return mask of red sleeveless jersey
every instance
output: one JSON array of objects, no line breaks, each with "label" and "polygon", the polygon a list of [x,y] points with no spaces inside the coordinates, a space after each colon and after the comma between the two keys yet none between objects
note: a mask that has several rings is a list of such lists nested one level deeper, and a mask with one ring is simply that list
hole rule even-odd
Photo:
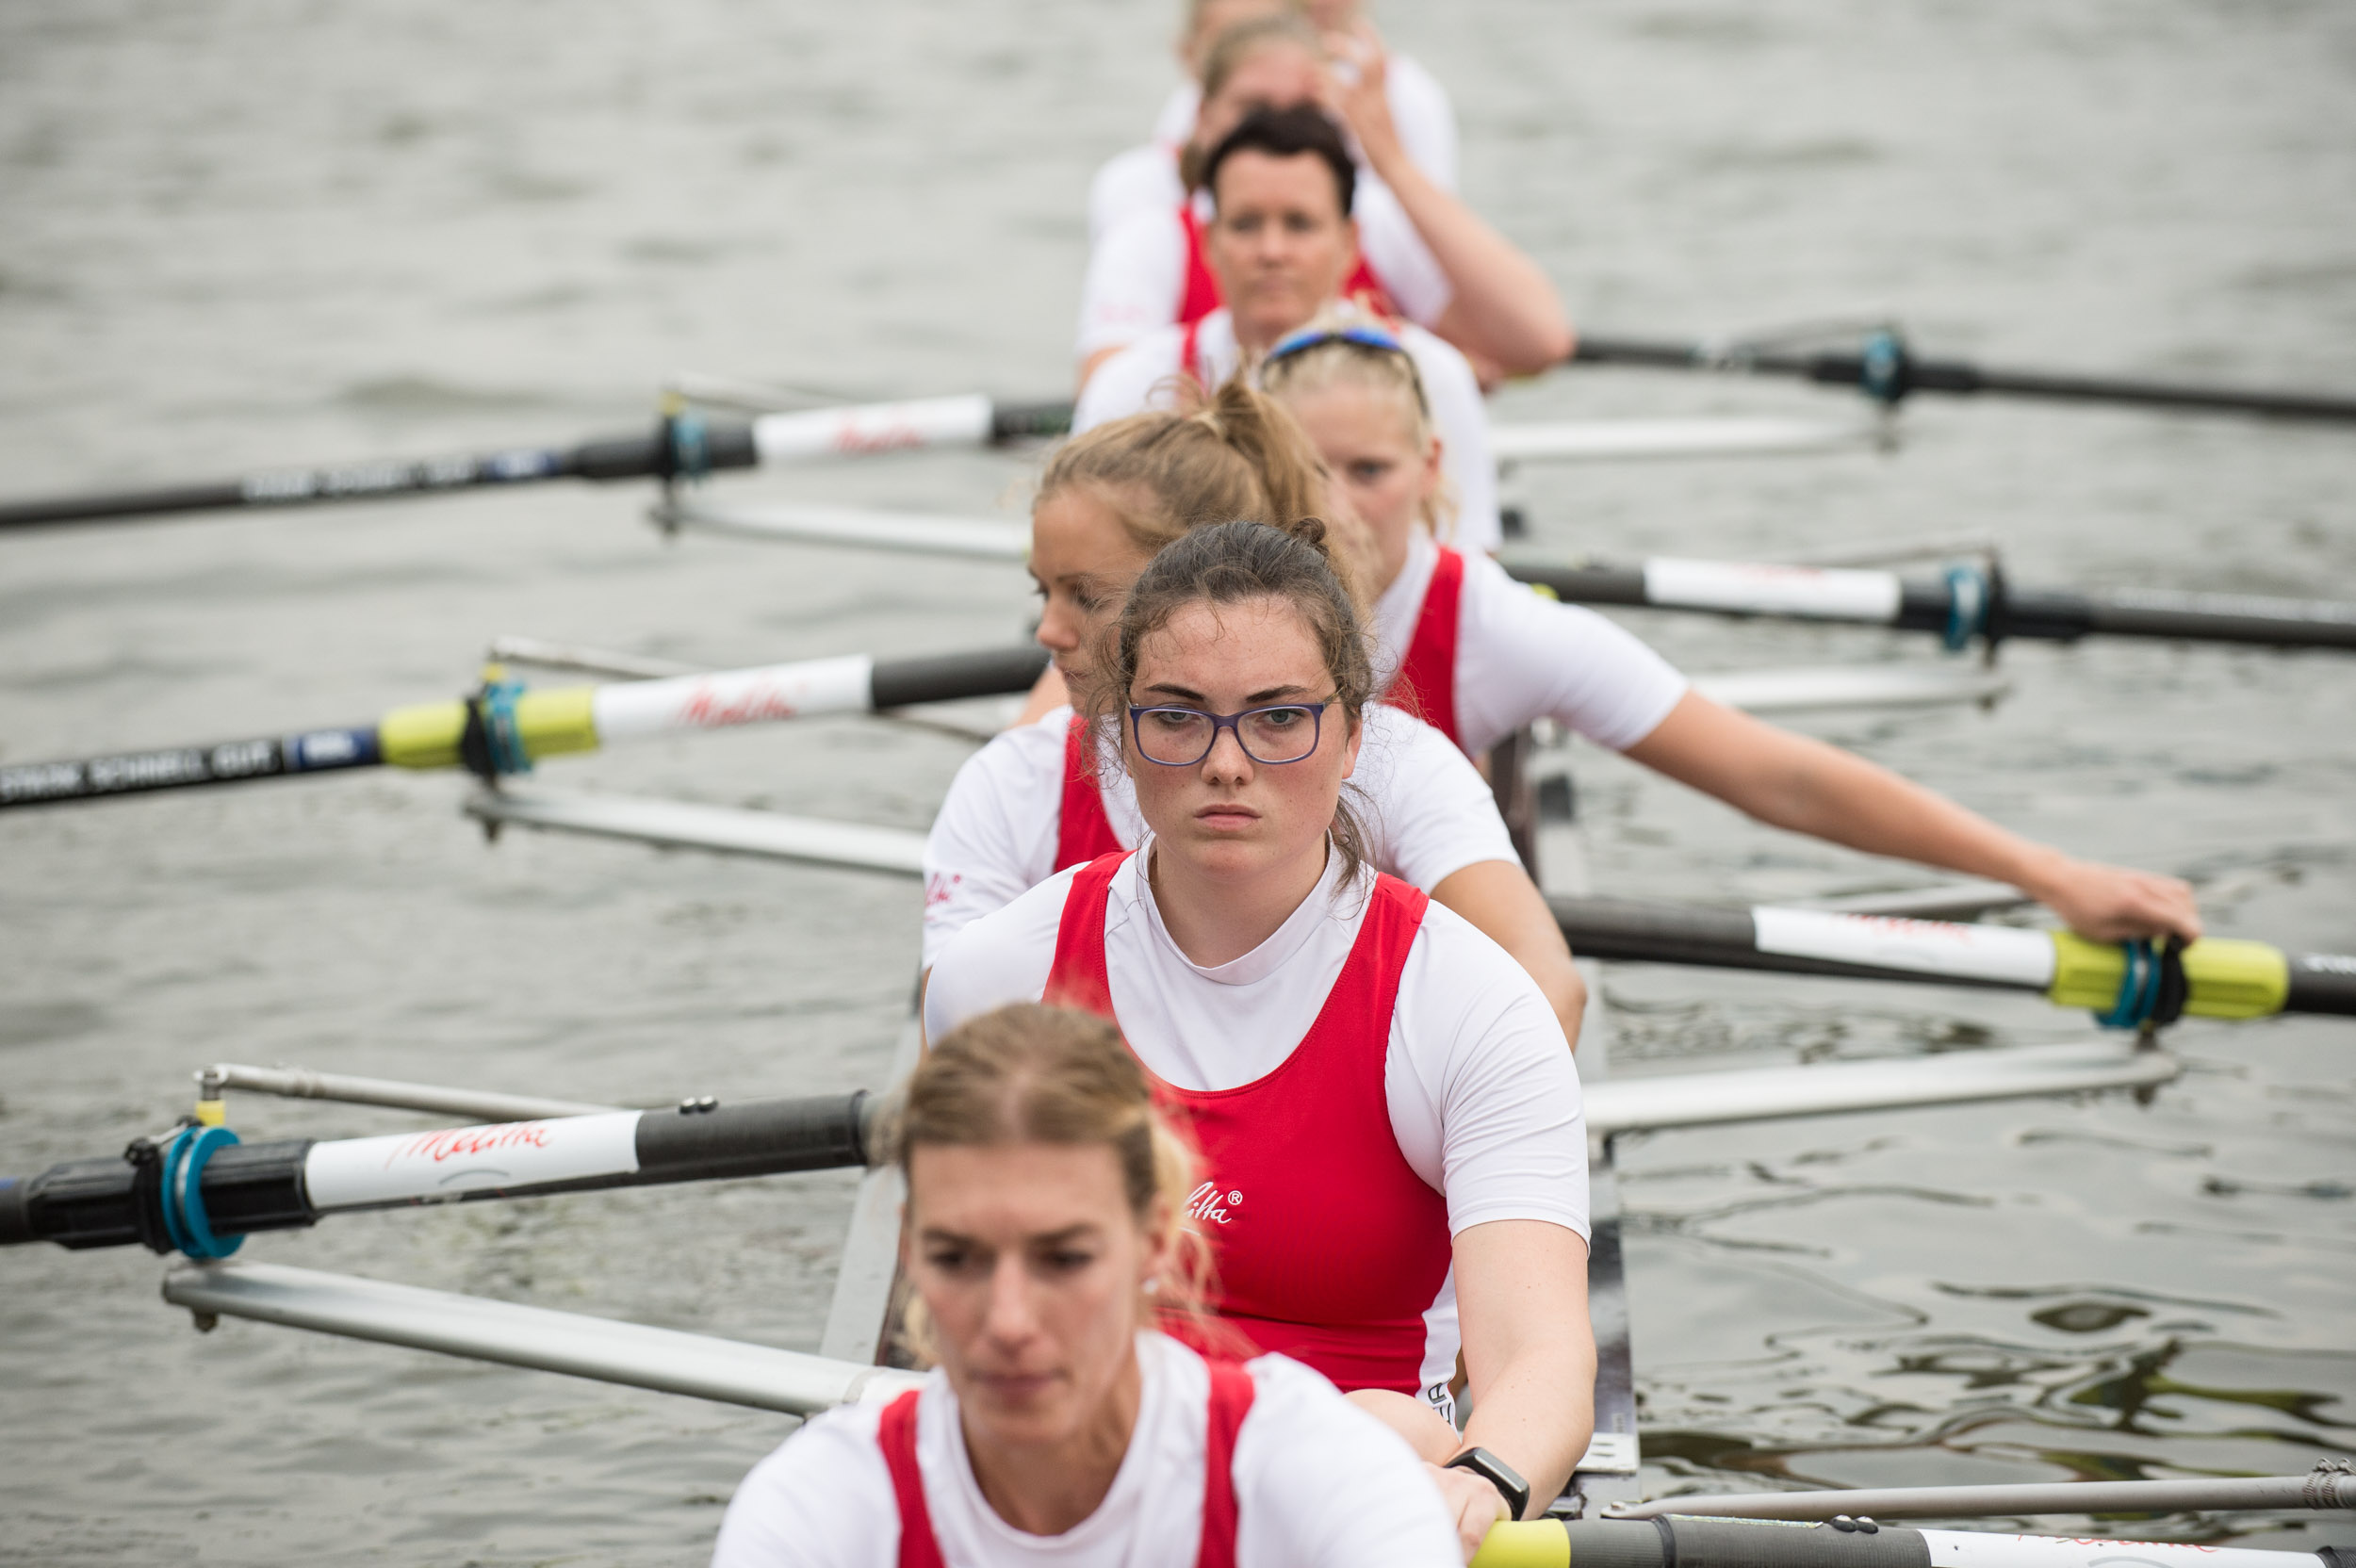
[{"label": "red sleeveless jersey", "polygon": [[[1235,1539],[1238,1518],[1234,1481],[1234,1452],[1238,1432],[1253,1400],[1254,1387],[1249,1371],[1234,1361],[1209,1360],[1204,1492],[1197,1568],[1236,1568]],[[916,1423],[920,1392],[912,1389],[887,1405],[879,1420],[877,1438],[892,1484],[901,1520],[898,1568],[946,1568],[929,1516],[916,1452]]]},{"label": "red sleeveless jersey", "polygon": [[[1185,285],[1177,323],[1190,327],[1219,307],[1223,302],[1216,277],[1208,267],[1204,247],[1203,226],[1190,198],[1181,202],[1178,213],[1187,246]],[[1341,289],[1342,296],[1386,319],[1399,319],[1401,314],[1387,290],[1361,253]]]},{"label": "red sleeveless jersey", "polygon": [[1067,730],[1064,775],[1058,823],[1058,838],[1055,867],[1057,872],[1122,850],[1104,808],[1092,757],[1088,754],[1089,725],[1085,716],[1074,712]]},{"label": "red sleeveless jersey", "polygon": [[[1276,1069],[1253,1083],[1227,1090],[1187,1091],[1156,1080],[1156,1098],[1194,1136],[1205,1178],[1188,1211],[1213,1247],[1217,1268],[1216,1311],[1261,1350],[1283,1352],[1317,1369],[1343,1390],[1376,1387],[1418,1394],[1426,1334],[1423,1317],[1443,1286],[1453,1254],[1446,1201],[1406,1162],[1392,1128],[1384,1079],[1391,1023],[1401,973],[1429,901],[1424,892],[1387,875],[1376,876],[1363,924],[1337,979],[1306,1036]],[[1065,904],[1044,1001],[1089,1009],[1119,1022],[1111,1003],[1104,936],[1110,885],[1124,854],[1093,860],[1076,875]]]},{"label": "red sleeveless jersey", "polygon": [[1462,747],[1453,700],[1464,564],[1461,553],[1441,546],[1436,564],[1400,667],[1383,700],[1415,714]]}]

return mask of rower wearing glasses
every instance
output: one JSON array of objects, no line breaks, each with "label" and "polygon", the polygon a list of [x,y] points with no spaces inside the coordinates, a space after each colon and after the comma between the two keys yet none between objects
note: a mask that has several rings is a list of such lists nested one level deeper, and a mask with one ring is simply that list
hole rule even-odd
[{"label": "rower wearing glasses", "polygon": [[[1157,552],[1199,523],[1248,518],[1279,523],[1331,513],[1333,498],[1313,449],[1283,407],[1247,385],[1230,382],[1194,413],[1151,412],[1101,427],[1064,444],[1045,469],[1034,504],[1029,567],[1043,599],[1038,636],[1055,660],[1035,712],[969,759],[949,790],[924,846],[924,963],[931,966],[957,932],[1069,867],[1141,842],[1145,827],[1129,775],[1117,764],[1109,726],[1094,730],[1064,702],[1067,689],[1086,701],[1101,642],[1135,580]],[[1376,867],[1430,894],[1502,945],[1540,984],[1566,1040],[1576,1041],[1585,993],[1560,930],[1521,864],[1486,783],[1446,738],[1395,708],[1369,712],[1353,786],[1363,800],[1368,856]],[[1371,546],[1353,526],[1342,570],[1366,603]]]},{"label": "rower wearing glasses", "polygon": [[[1222,304],[1192,320],[1149,331],[1094,369],[1075,404],[1074,432],[1176,400],[1182,382],[1214,387],[1349,294],[1360,256],[1359,180],[1339,131],[1318,107],[1306,105],[1250,113],[1208,152],[1200,178],[1212,202],[1202,253]],[[1468,550],[1492,551],[1502,542],[1494,469],[1478,379],[1463,352],[1411,321],[1396,331],[1419,368],[1443,443],[1444,464],[1457,500],[1459,540]]]},{"label": "rower wearing glasses", "polygon": [[[1187,1211],[1214,1251],[1217,1312],[1254,1346],[1305,1362],[1408,1438],[1461,1522],[1539,1511],[1567,1479],[1590,1435],[1595,1357],[1586,1307],[1586,1143],[1578,1078],[1546,1000],[1524,970],[1468,923],[1367,862],[1367,826],[1351,789],[1374,720],[1375,674],[1354,604],[1307,524],[1295,532],[1250,522],[1193,529],[1155,556],[1129,590],[1089,694],[1089,711],[1121,737],[1118,757],[1148,831],[1141,844],[1060,873],[958,934],[934,965],[924,1013],[932,1038],[1005,1004],[1037,999],[1107,1015],[1190,1131],[1204,1163]],[[1461,1435],[1449,1418],[1460,1349],[1472,1408]]]},{"label": "rower wearing glasses", "polygon": [[1543,716],[1773,825],[1862,850],[2008,883],[2052,908],[2079,933],[2104,941],[2171,935],[2193,940],[2201,930],[2190,888],[2179,879],[2079,860],[2022,838],[1857,755],[1768,725],[1706,698],[1646,645],[1595,612],[1541,598],[1481,552],[1448,546],[1446,442],[1410,343],[1365,314],[1341,309],[1273,345],[1259,367],[1261,384],[1293,410],[1376,543],[1374,626],[1383,670],[1398,672],[1389,698],[1404,703],[1475,757]]}]

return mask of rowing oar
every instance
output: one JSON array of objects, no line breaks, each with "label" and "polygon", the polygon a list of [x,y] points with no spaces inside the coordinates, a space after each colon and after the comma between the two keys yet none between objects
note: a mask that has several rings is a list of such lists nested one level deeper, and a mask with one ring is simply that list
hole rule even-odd
[{"label": "rowing oar", "polygon": [[243,1145],[230,1130],[193,1119],[163,1137],[136,1139],[120,1156],[66,1162],[27,1179],[0,1181],[0,1246],[47,1240],[73,1250],[136,1244],[202,1258],[227,1256],[249,1233],[310,1227],[325,1215],[405,1206],[767,1175],[866,1165],[877,1102],[862,1090],[844,1095],[723,1104],[702,1098],[660,1110],[626,1111],[343,1140],[290,1139]]},{"label": "rowing oar", "polygon": [[2356,956],[2292,954],[2260,941],[2204,938],[2190,944],[2100,943],[2062,932],[1763,906],[1747,909],[1633,901],[1554,897],[1548,902],[1574,952],[1588,957],[1962,986],[2041,993],[2057,1005],[2089,1008],[2106,1024],[2122,1028],[2164,1025],[2185,1014],[2219,1019],[2250,1019],[2286,1013],[2356,1015]]},{"label": "rowing oar", "polygon": [[2344,1568],[2348,1555],[2339,1547],[2297,1551],[1988,1532],[1926,1530],[1848,1516],[1815,1524],[1666,1514],[1655,1518],[1546,1520],[1494,1526],[1468,1568]]},{"label": "rowing oar", "polygon": [[2105,403],[2188,412],[2227,412],[2314,420],[2356,421],[2356,396],[2206,385],[2050,372],[1997,369],[1962,361],[1917,357],[1895,330],[1872,333],[1856,351],[1805,351],[1739,343],[1695,344],[1581,335],[1570,362],[1795,377],[1822,384],[1855,387],[1877,402],[1892,407],[1913,393],[2016,396],[2064,401]]},{"label": "rowing oar", "polygon": [[2133,588],[2090,592],[2015,587],[2000,569],[1951,564],[1939,579],[1908,579],[1882,571],[1654,558],[1632,566],[1508,559],[1505,567],[1515,578],[1568,601],[1704,612],[1725,615],[1853,622],[1933,633],[1957,650],[1979,639],[1991,647],[2011,638],[2070,642],[2095,635],[2356,649],[2356,604]]},{"label": "rowing oar", "polygon": [[1029,645],[888,662],[859,655],[672,678],[531,691],[496,679],[471,698],[395,709],[374,725],[319,729],[219,743],[0,767],[0,808],[384,765],[413,768],[466,767],[486,779],[528,770],[539,759],[662,734],[828,714],[875,712],[915,704],[1026,692],[1047,665],[1045,650]]},{"label": "rowing oar", "polygon": [[709,421],[688,411],[664,416],[649,433],[588,441],[569,448],[515,448],[485,454],[268,470],[236,479],[136,491],[37,498],[0,504],[0,529],[179,514],[387,498],[562,480],[694,479],[719,470],[787,465],[820,457],[939,446],[986,446],[1068,431],[1072,404],[1000,402],[980,394],[914,400],[771,414],[747,420]]}]

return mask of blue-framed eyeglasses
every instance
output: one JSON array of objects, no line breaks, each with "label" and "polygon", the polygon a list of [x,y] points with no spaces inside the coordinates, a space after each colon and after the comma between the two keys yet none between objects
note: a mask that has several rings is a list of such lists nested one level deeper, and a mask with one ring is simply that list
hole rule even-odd
[{"label": "blue-framed eyeglasses", "polygon": [[1133,706],[1128,710],[1138,753],[1147,760],[1163,766],[1185,767],[1198,765],[1211,753],[1220,730],[1232,731],[1247,758],[1264,765],[1282,765],[1304,760],[1318,748],[1322,712],[1333,704],[1329,702],[1269,705],[1223,715],[1186,707]]},{"label": "blue-framed eyeglasses", "polygon": [[1269,364],[1330,342],[1344,342],[1403,355],[1408,351],[1398,336],[1381,328],[1369,325],[1352,325],[1339,328],[1308,327],[1283,336],[1268,352],[1262,363]]}]

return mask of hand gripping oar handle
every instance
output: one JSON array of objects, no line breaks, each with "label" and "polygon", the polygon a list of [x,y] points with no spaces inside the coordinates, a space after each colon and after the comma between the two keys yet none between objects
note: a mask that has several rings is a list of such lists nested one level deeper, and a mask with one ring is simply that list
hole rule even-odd
[{"label": "hand gripping oar handle", "polygon": [[324,1215],[370,1209],[777,1174],[867,1164],[878,1102],[863,1090],[845,1095],[722,1103],[706,1098],[658,1110],[628,1111],[335,1141],[300,1139],[224,1146],[211,1151],[194,1183],[176,1188],[167,1180],[170,1146],[141,1139],[117,1157],[65,1162],[33,1177],[0,1182],[0,1246],[46,1240],[73,1250],[139,1244],[160,1252],[185,1249],[192,1216],[198,1232],[227,1239],[260,1231],[309,1227]]},{"label": "hand gripping oar handle", "polygon": [[1892,405],[1917,391],[1958,395],[1993,394],[2192,412],[2221,412],[2339,422],[2356,421],[2356,396],[2188,384],[2051,372],[1993,369],[1962,361],[1916,358],[1894,331],[1873,334],[1858,351],[1801,351],[1739,344],[1719,345],[1581,336],[1571,357],[1572,362],[1785,376],[1859,390],[1876,400]]},{"label": "hand gripping oar handle", "polygon": [[1809,1524],[1669,1514],[1644,1520],[1549,1520],[1493,1526],[1469,1568],[2103,1568],[2129,1561],[2142,1568],[2347,1568],[2348,1557],[2337,1547],[2308,1553],[2201,1545],[1921,1529],[1850,1518]]},{"label": "hand gripping oar handle", "polygon": [[1581,956],[2033,991],[2060,1005],[2087,1008],[2119,1027],[2166,1022],[2182,1014],[2244,1020],[2284,1012],[2356,1015],[2356,956],[2295,955],[2258,941],[2204,939],[2176,951],[2154,950],[2148,944],[2096,943],[2064,932],[1761,906],[1748,910],[1632,901],[1556,897],[1548,901],[1570,947]]},{"label": "hand gripping oar handle", "polygon": [[1699,612],[1726,615],[1855,622],[1934,633],[1957,649],[1977,639],[1993,645],[2008,638],[2073,642],[2089,634],[2356,649],[2356,604],[2125,588],[2094,594],[2018,587],[2001,573],[1958,565],[1938,580],[1906,579],[1882,571],[1656,558],[1632,566],[1507,559],[1508,573],[1565,601]]},{"label": "hand gripping oar handle", "polygon": [[567,480],[605,482],[637,478],[695,479],[711,472],[806,460],[944,445],[988,445],[1064,433],[1071,424],[1072,402],[1003,403],[973,395],[769,415],[748,421],[708,420],[691,412],[666,416],[647,433],[591,440],[571,448],[516,448],[487,454],[359,462],[337,466],[268,470],[235,479],[139,490],[0,502],[0,530],[237,509],[386,499],[478,488]]},{"label": "hand gripping oar handle", "polygon": [[[656,679],[529,691],[494,689],[468,699],[409,706],[393,710],[376,725],[62,761],[0,765],[0,808],[252,781],[295,774],[383,765],[428,769],[466,765],[487,775],[557,755],[596,750],[606,743],[670,733],[838,713],[870,712],[921,703],[1027,692],[1046,667],[1048,655],[1035,645],[969,653],[877,662],[861,655]],[[500,744],[485,743],[497,725]]]}]

